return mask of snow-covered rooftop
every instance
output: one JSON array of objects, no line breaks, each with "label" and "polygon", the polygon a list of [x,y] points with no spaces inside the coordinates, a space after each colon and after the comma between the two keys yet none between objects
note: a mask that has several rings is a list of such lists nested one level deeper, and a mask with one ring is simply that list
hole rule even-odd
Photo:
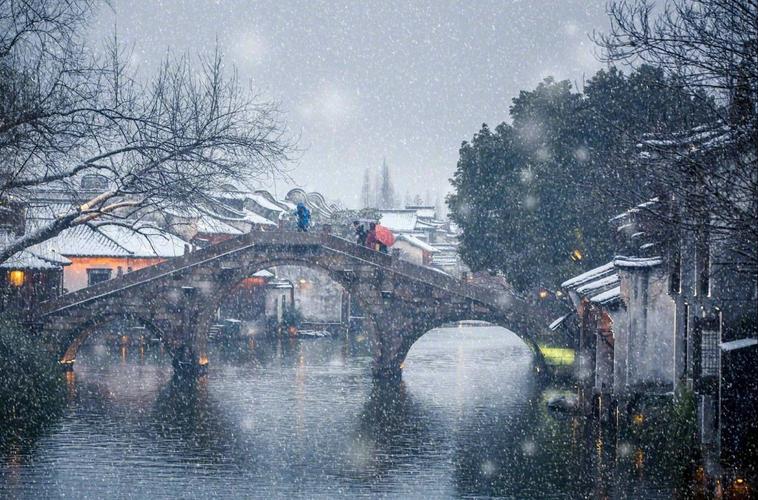
[{"label": "snow-covered rooftop", "polygon": [[72,262],[64,257],[58,257],[55,261],[46,259],[28,250],[23,250],[13,255],[1,264],[0,268],[7,269],[57,269]]},{"label": "snow-covered rooftop", "polygon": [[576,288],[576,292],[582,294],[607,287],[611,285],[615,284],[619,282],[619,275],[615,273],[596,280],[594,280],[581,286]]},{"label": "snow-covered rooftop", "polygon": [[397,237],[398,240],[404,241],[416,247],[428,252],[434,253],[439,251],[438,249],[416,237],[409,234],[402,234]]},{"label": "snow-covered rooftop", "polygon": [[252,211],[245,209],[244,212],[244,218],[246,221],[254,224],[270,226],[276,226],[278,225],[274,222]]},{"label": "snow-covered rooftop", "polygon": [[671,149],[688,148],[693,151],[714,149],[731,143],[739,139],[739,134],[737,130],[732,128],[726,124],[720,122],[715,124],[702,125],[681,133],[668,135],[662,138],[653,134],[643,136],[643,140],[638,144],[638,148],[645,149]]},{"label": "snow-covered rooftop", "polygon": [[381,213],[379,221],[384,226],[395,232],[412,232],[415,230],[417,223],[417,215],[415,210],[381,210],[380,213]]},{"label": "snow-covered rooftop", "polygon": [[577,287],[613,272],[614,268],[614,262],[610,262],[608,263],[590,270],[566,281],[561,284],[561,287],[566,288],[570,288]]},{"label": "snow-covered rooftop", "polygon": [[78,226],[65,230],[46,243],[49,250],[58,254],[71,257],[99,256],[118,257],[142,257],[147,258],[162,257],[169,258],[183,255],[186,242],[177,236],[155,228],[142,227],[138,233],[127,227],[111,225],[105,225],[94,229],[87,226]]},{"label": "snow-covered rooftop", "polygon": [[436,215],[436,210],[434,206],[416,205],[408,205],[405,209],[411,210],[415,210],[418,217],[423,218],[430,219],[434,219]]},{"label": "snow-covered rooftop", "polygon": [[267,210],[278,212],[285,212],[286,210],[274,202],[270,200],[262,193],[258,192],[249,194],[249,199],[250,199],[257,204],[263,208]]},{"label": "snow-covered rooftop", "polygon": [[[659,203],[660,201],[659,197],[654,197],[647,201],[639,204],[634,207],[627,210],[611,218],[608,222],[615,222],[625,218],[633,214],[638,213],[645,210],[649,210],[655,205]],[[619,231],[630,224],[624,224],[618,228]]]},{"label": "snow-covered rooftop", "polygon": [[613,263],[616,267],[627,268],[647,268],[657,266],[663,263],[663,259],[660,257],[634,257],[616,256]]},{"label": "snow-covered rooftop", "polygon": [[616,301],[620,299],[620,285],[611,289],[591,297],[590,300],[592,302],[602,304],[608,304]]},{"label": "snow-covered rooftop", "polygon": [[573,313],[569,313],[560,317],[555,320],[548,326],[549,330],[554,331]]},{"label": "snow-covered rooftop", "polygon": [[203,216],[198,218],[195,226],[198,233],[213,234],[219,234],[240,235],[245,233],[243,231],[221,220],[208,216]]},{"label": "snow-covered rooftop", "polygon": [[[70,260],[50,250],[46,242],[43,244],[39,244],[31,246],[14,254],[0,265],[0,268],[9,269],[54,269],[71,263]],[[15,240],[15,237],[4,231],[0,231],[0,248],[5,247]]]}]

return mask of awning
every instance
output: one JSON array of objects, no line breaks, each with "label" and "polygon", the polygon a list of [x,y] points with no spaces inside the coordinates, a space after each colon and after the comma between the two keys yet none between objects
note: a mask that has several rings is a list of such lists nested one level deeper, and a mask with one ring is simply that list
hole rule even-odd
[{"label": "awning", "polygon": [[758,345],[758,339],[752,338],[746,338],[742,339],[726,342],[720,343],[720,347],[722,351],[727,352],[736,350],[756,345]]},{"label": "awning", "polygon": [[565,320],[575,313],[571,312],[558,318],[555,320],[548,326],[549,330],[554,331],[558,329],[565,321]]}]

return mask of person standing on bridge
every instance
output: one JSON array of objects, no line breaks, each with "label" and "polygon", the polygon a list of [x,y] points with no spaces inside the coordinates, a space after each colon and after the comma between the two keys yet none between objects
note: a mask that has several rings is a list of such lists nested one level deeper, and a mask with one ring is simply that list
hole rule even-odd
[{"label": "person standing on bridge", "polygon": [[301,202],[297,204],[296,214],[297,216],[297,226],[299,232],[307,232],[310,225],[310,221],[311,215],[310,210],[306,207],[304,203]]},{"label": "person standing on bridge", "polygon": [[379,251],[383,253],[388,254],[389,252],[389,248],[394,244],[395,240],[395,236],[390,229],[378,223],[375,226],[375,236],[376,240],[379,245]]},{"label": "person standing on bridge", "polygon": [[365,246],[375,251],[377,250],[378,242],[376,238],[376,223],[372,222],[369,225],[369,229],[366,235],[364,242]]},{"label": "person standing on bridge", "polygon": [[361,246],[365,246],[368,233],[363,223],[358,220],[353,221],[353,226],[356,236],[356,243]]},{"label": "person standing on bridge", "polygon": [[393,245],[395,240],[394,234],[386,227],[376,223],[372,222],[366,238],[366,246],[374,250],[377,250],[388,255],[389,251],[389,247]]}]

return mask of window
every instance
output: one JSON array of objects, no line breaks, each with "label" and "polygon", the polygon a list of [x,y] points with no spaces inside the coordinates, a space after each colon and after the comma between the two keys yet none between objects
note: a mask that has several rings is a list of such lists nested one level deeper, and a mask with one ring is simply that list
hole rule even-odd
[{"label": "window", "polygon": [[718,375],[720,351],[719,344],[720,338],[719,331],[715,329],[703,329],[702,333],[701,362],[701,373],[703,377],[712,377]]},{"label": "window", "polygon": [[111,279],[112,270],[107,268],[102,269],[87,269],[88,283],[88,287]]},{"label": "window", "polygon": [[25,279],[25,275],[24,271],[20,270],[13,270],[8,272],[8,281],[12,286],[17,287],[21,287],[24,283]]},{"label": "window", "polygon": [[104,191],[108,189],[109,182],[106,176],[95,174],[87,174],[82,177],[80,185],[81,189],[87,191]]}]

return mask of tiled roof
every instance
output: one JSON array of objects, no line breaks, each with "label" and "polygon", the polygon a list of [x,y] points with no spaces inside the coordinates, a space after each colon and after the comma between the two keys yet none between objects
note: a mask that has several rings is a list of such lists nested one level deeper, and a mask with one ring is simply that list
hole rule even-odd
[{"label": "tiled roof", "polygon": [[572,288],[577,287],[594,280],[605,276],[614,272],[614,265],[613,261],[590,270],[566,281],[561,284],[561,287],[566,288]]},{"label": "tiled roof", "polygon": [[75,257],[95,256],[102,257],[175,257],[183,255],[186,242],[175,235],[153,228],[142,227],[138,233],[127,227],[112,225],[99,226],[96,230],[88,226],[83,225],[67,229],[47,242],[48,248],[60,255]]}]

